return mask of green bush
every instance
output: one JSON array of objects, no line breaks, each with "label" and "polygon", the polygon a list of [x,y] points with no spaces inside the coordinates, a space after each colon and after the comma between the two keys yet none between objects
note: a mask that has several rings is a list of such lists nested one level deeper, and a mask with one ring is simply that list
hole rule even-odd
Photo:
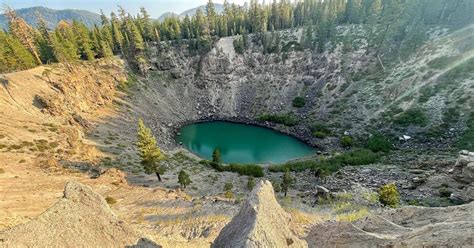
[{"label": "green bush", "polygon": [[317,138],[322,139],[326,138],[326,134],[322,132],[318,131],[316,131],[312,133],[313,136]]},{"label": "green bush", "polygon": [[257,177],[263,177],[264,175],[264,171],[262,167],[258,165],[246,164],[237,164],[221,165],[217,163],[213,162],[206,161],[206,162],[201,161],[200,163],[202,164],[209,165],[214,169],[221,172],[225,171],[238,173],[239,175],[243,175]]},{"label": "green bush", "polygon": [[380,134],[374,134],[368,139],[367,144],[367,149],[368,149],[374,152],[383,152],[387,153],[388,152],[393,148],[392,145],[387,138]]},{"label": "green bush", "polygon": [[275,192],[280,192],[281,190],[281,186],[280,182],[275,181],[271,181],[271,183]]},{"label": "green bush", "polygon": [[341,137],[340,142],[342,146],[348,148],[348,147],[352,147],[353,145],[353,138],[350,136],[349,136],[346,135]]},{"label": "green bush", "polygon": [[267,121],[275,123],[282,124],[286,126],[294,126],[298,124],[298,120],[292,115],[290,114],[274,115],[264,114],[257,117],[257,121],[263,122]]},{"label": "green bush", "polygon": [[334,172],[345,166],[351,165],[354,166],[371,164],[376,162],[380,159],[380,155],[369,150],[365,149],[358,149],[345,153],[337,155],[328,159],[312,160],[308,160],[288,163],[283,165],[273,165],[268,167],[270,172],[283,172],[287,169],[298,172],[303,171],[309,169],[321,169],[324,175]]},{"label": "green bush", "polygon": [[231,164],[226,166],[222,166],[222,167],[224,171],[235,172],[239,174],[240,175],[244,175],[256,177],[263,177],[264,175],[264,171],[262,167],[258,165],[243,165],[235,164]]},{"label": "green bush", "polygon": [[440,188],[439,191],[439,195],[442,197],[449,198],[451,196],[452,192],[452,191],[447,188],[443,187],[444,188]]},{"label": "green bush", "polygon": [[243,54],[245,50],[245,45],[243,37],[239,37],[235,39],[234,39],[233,43],[234,49],[238,54]]},{"label": "green bush", "polygon": [[248,179],[247,184],[247,188],[248,190],[252,190],[255,186],[255,180],[253,176],[249,176]]},{"label": "green bush", "polygon": [[224,191],[231,191],[233,189],[233,185],[232,182],[227,182],[224,186]]},{"label": "green bush", "polygon": [[292,102],[292,105],[297,108],[301,108],[305,106],[306,102],[306,101],[303,97],[297,96],[299,97],[295,97]]},{"label": "green bush", "polygon": [[474,113],[471,113],[466,123],[467,129],[459,138],[456,145],[459,149],[470,150],[474,150]]},{"label": "green bush", "polygon": [[402,113],[397,117],[395,118],[394,123],[404,127],[412,125],[422,126],[426,126],[428,122],[428,118],[426,116],[424,112],[421,108],[412,108]]},{"label": "green bush", "polygon": [[380,202],[385,206],[393,207],[397,207],[399,205],[400,199],[400,195],[398,191],[397,186],[393,183],[389,184],[387,184],[381,187],[379,190],[380,197],[379,198]]},{"label": "green bush", "polygon": [[313,136],[317,138],[323,139],[331,134],[331,130],[324,124],[320,123],[316,123],[312,125],[310,129],[311,129]]}]

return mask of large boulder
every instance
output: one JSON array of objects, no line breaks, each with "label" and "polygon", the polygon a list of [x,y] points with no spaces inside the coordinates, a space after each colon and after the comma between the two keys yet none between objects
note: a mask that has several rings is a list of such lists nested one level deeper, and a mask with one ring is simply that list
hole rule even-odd
[{"label": "large boulder", "polygon": [[303,240],[299,239],[290,229],[288,225],[290,221],[290,215],[284,211],[275,198],[272,184],[268,181],[260,181],[243,205],[239,212],[222,230],[212,245],[212,247],[307,247],[307,243]]},{"label": "large boulder", "polygon": [[[76,182],[70,182],[65,185],[64,196],[58,202],[39,216],[27,223],[12,228],[0,233],[0,247],[119,247],[139,245],[143,244],[143,237],[137,232],[129,227],[115,216],[102,196],[96,193],[89,187]],[[143,247],[159,247],[152,242],[147,242]]]}]

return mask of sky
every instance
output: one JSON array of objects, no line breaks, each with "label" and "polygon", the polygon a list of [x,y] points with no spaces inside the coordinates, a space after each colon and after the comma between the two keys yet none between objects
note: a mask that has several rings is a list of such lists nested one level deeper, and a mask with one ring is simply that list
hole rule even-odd
[{"label": "sky", "polygon": [[[120,5],[129,12],[133,14],[138,13],[140,6],[144,6],[153,18],[157,18],[162,14],[166,12],[182,13],[184,11],[207,3],[207,0],[0,0],[1,6],[5,5],[5,4],[15,9],[39,6],[47,7],[53,9],[77,9],[88,10],[97,13],[102,9],[107,15],[112,11],[116,12],[117,8],[116,6]],[[243,4],[248,0],[229,0],[230,3]],[[214,0],[213,3],[223,3],[225,0]]]}]

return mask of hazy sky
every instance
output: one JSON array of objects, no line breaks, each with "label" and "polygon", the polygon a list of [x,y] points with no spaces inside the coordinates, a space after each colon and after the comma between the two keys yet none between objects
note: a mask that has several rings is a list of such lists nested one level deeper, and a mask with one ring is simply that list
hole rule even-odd
[{"label": "hazy sky", "polygon": [[[207,0],[94,0],[18,0],[0,0],[2,6],[6,4],[15,9],[37,6],[42,6],[54,9],[82,9],[94,12],[99,13],[101,8],[107,15],[112,11],[116,11],[118,5],[120,5],[129,12],[133,14],[138,13],[139,7],[144,6],[153,18],[157,18],[162,14],[166,12],[171,12],[180,13],[191,8],[207,3]],[[238,4],[242,4],[250,0],[229,0],[229,2],[233,2]],[[214,0],[213,3],[223,3],[225,0]]]}]

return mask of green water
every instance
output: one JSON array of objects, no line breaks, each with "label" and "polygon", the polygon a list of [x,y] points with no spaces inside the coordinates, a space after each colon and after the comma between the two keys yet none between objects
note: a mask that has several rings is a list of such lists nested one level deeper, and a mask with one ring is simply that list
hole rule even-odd
[{"label": "green water", "polygon": [[212,159],[212,153],[215,148],[220,149],[222,160],[226,163],[238,163],[247,164],[251,163],[264,164],[277,164],[286,162],[290,160],[303,157],[314,153],[314,149],[297,139],[266,128],[250,125],[219,121],[212,121],[214,122],[198,123],[188,125],[181,128],[177,141],[182,142],[183,146],[201,158]]}]

